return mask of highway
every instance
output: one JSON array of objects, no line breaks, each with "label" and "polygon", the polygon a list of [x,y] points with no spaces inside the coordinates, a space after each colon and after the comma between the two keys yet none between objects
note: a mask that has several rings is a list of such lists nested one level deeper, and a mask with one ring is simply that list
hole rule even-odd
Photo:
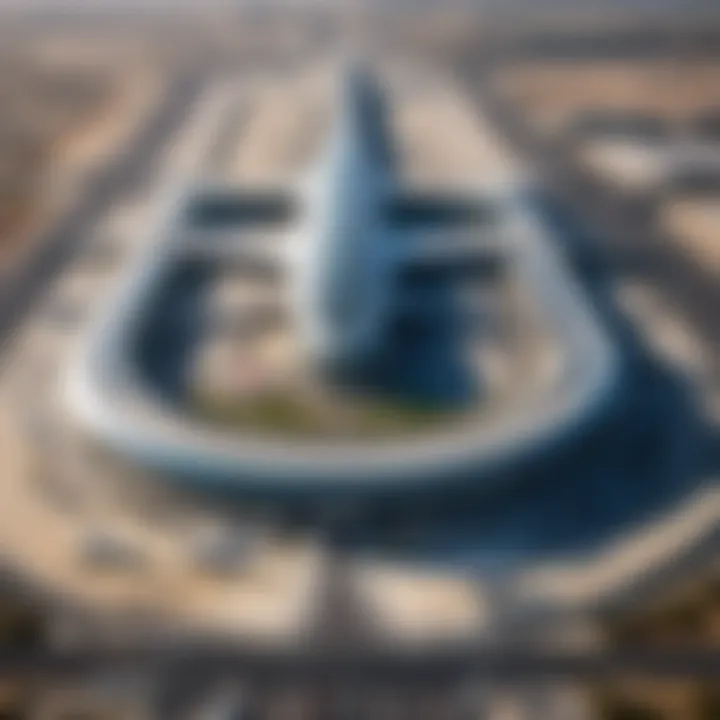
[{"label": "highway", "polygon": [[325,683],[350,679],[368,683],[390,681],[395,688],[442,685],[462,678],[504,680],[539,679],[547,681],[562,679],[591,679],[650,675],[654,677],[712,679],[720,675],[720,656],[715,648],[702,647],[665,650],[644,648],[619,650],[568,651],[532,648],[489,650],[455,647],[432,653],[384,652],[375,648],[367,653],[351,650],[329,654],[305,649],[272,651],[217,644],[213,646],[192,644],[158,647],[137,647],[121,650],[87,648],[74,651],[35,651],[0,654],[0,672],[4,677],[45,674],[51,677],[73,678],[91,672],[151,669],[155,671],[163,668],[190,673],[195,678],[228,675],[271,681],[321,680]]},{"label": "highway", "polygon": [[97,169],[82,196],[35,242],[29,255],[3,278],[0,288],[0,348],[5,346],[4,341],[19,324],[34,301],[47,287],[50,281],[88,239],[96,223],[108,209],[111,202],[126,192],[131,192],[148,177],[160,150],[171,137],[186,115],[186,111],[201,88],[204,75],[201,71],[179,75],[171,81],[160,103],[129,143],[127,148],[119,148],[113,155],[109,165]]}]

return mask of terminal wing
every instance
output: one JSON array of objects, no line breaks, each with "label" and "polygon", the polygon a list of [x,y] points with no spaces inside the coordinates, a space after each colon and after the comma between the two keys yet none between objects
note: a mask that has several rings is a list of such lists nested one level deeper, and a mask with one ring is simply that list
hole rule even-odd
[{"label": "terminal wing", "polygon": [[184,226],[184,237],[180,245],[182,252],[208,261],[227,262],[241,262],[248,266],[275,269],[283,262],[290,227],[296,214],[296,199],[293,191],[281,189],[232,189],[209,189],[197,194],[188,205]]},{"label": "terminal wing", "polygon": [[500,212],[497,206],[476,196],[440,193],[425,193],[393,198],[388,207],[388,251],[393,259],[396,280],[395,323],[398,328],[410,328],[415,332],[422,328],[456,327],[476,323],[484,301],[481,297],[483,284],[474,282],[479,277],[494,276],[500,269],[504,247],[501,231]]},{"label": "terminal wing", "polygon": [[497,208],[490,203],[469,195],[444,193],[417,193],[393,197],[386,208],[389,240],[389,251],[400,274],[427,273],[437,274],[460,273],[491,267],[499,260],[501,245]]}]

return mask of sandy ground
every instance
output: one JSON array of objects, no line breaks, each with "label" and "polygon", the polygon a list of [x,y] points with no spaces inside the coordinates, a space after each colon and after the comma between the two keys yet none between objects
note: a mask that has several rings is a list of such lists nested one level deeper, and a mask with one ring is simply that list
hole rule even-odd
[{"label": "sandy ground", "polygon": [[13,263],[21,261],[24,254],[46,227],[62,212],[73,203],[91,179],[93,170],[104,166],[114,153],[120,152],[135,129],[154,105],[157,98],[159,79],[155,73],[147,72],[121,75],[114,80],[115,86],[108,101],[92,113],[70,133],[56,140],[39,183],[39,191],[34,201],[33,217],[18,230],[18,237],[8,245],[8,252],[4,253],[0,261],[0,271],[11,271]]},{"label": "sandy ground", "polygon": [[[431,186],[478,185],[502,181],[502,177],[509,177],[515,168],[512,159],[495,131],[487,125],[478,128],[478,119],[469,104],[459,92],[430,74],[419,79],[406,77],[400,72],[388,82],[393,96],[393,131],[398,139],[399,158],[406,183]],[[452,92],[452,101],[447,100]]]},{"label": "sandy ground", "polygon": [[[409,77],[406,68],[389,69],[385,82],[391,114],[391,131],[397,140],[401,170],[408,182],[431,183],[437,186],[474,183],[491,174],[512,172],[511,161],[495,133],[485,126],[479,133],[473,111],[456,90],[429,74],[423,78]],[[257,91],[250,107],[246,109],[234,149],[229,145],[227,155],[231,159],[229,176],[248,181],[296,175],[309,165],[321,149],[321,143],[332,123],[331,100],[335,79],[329,69],[321,65],[292,80],[270,84]],[[452,132],[443,132],[442,142],[437,142],[438,132],[452,127]]]},{"label": "sandy ground", "polygon": [[[14,344],[0,379],[0,450],[4,458],[3,475],[14,482],[2,483],[0,507],[12,510],[0,525],[0,540],[6,560],[55,592],[110,612],[155,616],[178,628],[249,633],[270,641],[287,638],[308,622],[315,595],[323,590],[317,574],[321,569],[321,554],[302,544],[263,543],[241,571],[219,578],[197,569],[193,561],[192,528],[206,522],[193,511],[168,524],[149,524],[115,501],[113,493],[97,478],[104,473],[115,475],[118,469],[88,456],[67,425],[57,382],[75,344],[74,322],[57,324],[40,306]],[[370,582],[374,611],[391,626],[405,601],[415,609],[397,633],[409,641],[423,628],[421,637],[459,636],[471,631],[478,619],[475,595],[462,579],[414,576],[408,573],[400,595],[388,590],[387,581]],[[101,529],[140,554],[140,566],[105,572],[88,568],[81,561],[88,538]],[[54,295],[92,306],[106,290],[102,276],[71,270],[57,281]],[[220,304],[237,302],[232,289],[219,287],[215,301]],[[128,219],[125,236],[131,253],[138,244],[131,231],[138,225]],[[115,245],[123,243],[122,228],[115,228]],[[117,267],[110,263],[108,278],[117,274]],[[120,475],[133,473],[119,468]]]},{"label": "sandy ground", "polygon": [[53,162],[58,172],[84,174],[95,165],[103,162],[113,153],[119,151],[130,138],[130,134],[141,117],[158,102],[158,97],[162,90],[162,77],[150,67],[143,70],[122,75],[114,80],[114,88],[109,101],[92,116],[89,121],[55,146]]},{"label": "sandy ground", "polygon": [[322,140],[329,128],[329,95],[331,80],[326,69],[321,68],[310,68],[298,78],[279,81],[260,88],[247,111],[235,145],[228,148],[228,175],[242,182],[249,182],[283,178],[286,183],[308,166],[319,150]]},{"label": "sandy ground", "polygon": [[619,188],[629,193],[642,192],[660,185],[665,178],[667,169],[666,156],[662,148],[629,139],[597,139],[581,141],[576,150],[577,160],[581,166],[588,169],[593,175],[608,185]]},{"label": "sandy ground", "polygon": [[[68,427],[56,380],[74,340],[71,326],[60,331],[42,315],[34,315],[8,353],[9,363],[0,374],[0,452],[3,458],[3,477],[10,481],[0,484],[0,541],[6,558],[48,588],[101,609],[152,614],[181,629],[195,628],[232,633],[251,633],[273,641],[305,630],[323,591],[323,554],[311,544],[286,544],[266,536],[242,571],[227,577],[210,577],[193,564],[192,534],[204,521],[225,527],[216,516],[203,516],[199,508],[189,508],[165,523],[148,522],[123,504],[115,503],[101,475],[115,475],[127,485],[135,471],[101,457],[92,459]],[[418,642],[483,635],[499,604],[467,576],[424,572],[412,567],[372,565],[355,567],[365,597],[380,627],[392,628],[397,641]],[[100,527],[130,541],[144,559],[138,569],[101,573],[87,570],[80,561],[84,539]],[[509,167],[501,152],[493,157],[492,140],[479,140],[475,151],[469,134],[467,152],[452,146],[458,173],[474,177],[486,171],[497,181],[497,174]],[[450,183],[451,161],[433,149],[433,116],[444,129],[459,110],[440,110],[434,95],[433,108],[424,110],[425,120],[406,120],[426,129],[424,140],[418,128],[415,146],[431,150],[429,165],[444,159],[438,177]],[[96,303],[96,287],[71,278],[72,270],[58,283]],[[573,567],[561,570],[561,579],[549,578],[553,591],[561,592],[562,583],[572,585]],[[132,233],[116,239],[134,249],[136,239]],[[75,498],[67,508],[58,498],[58,492]],[[174,159],[188,157],[171,150]],[[167,175],[174,176],[172,163]]]},{"label": "sandy ground", "polygon": [[549,134],[560,131],[580,112],[588,110],[600,110],[647,113],[679,124],[691,119],[704,109],[716,107],[720,104],[720,64],[710,61],[682,62],[671,59],[629,61],[625,60],[589,61],[574,59],[570,62],[536,60],[531,63],[517,63],[499,71],[495,79],[498,88],[524,112],[529,113],[531,122]]},{"label": "sandy ground", "polygon": [[661,220],[681,245],[699,265],[720,279],[720,209],[717,198],[694,199],[690,198],[686,199],[679,198],[669,201],[661,210]]},{"label": "sandy ground", "polygon": [[[96,482],[99,475],[113,471],[87,456],[68,427],[59,387],[63,364],[68,362],[76,340],[74,329],[82,329],[83,322],[58,323],[47,316],[48,303],[42,303],[13,345],[0,379],[0,450],[3,456],[3,478],[12,478],[14,482],[1,484],[2,506],[11,511],[0,532],[4,559],[55,592],[81,603],[102,606],[104,614],[157,615],[158,621],[182,629],[202,629],[217,632],[231,628],[269,640],[287,637],[298,624],[314,586],[312,552],[298,545],[288,548],[259,546],[237,572],[216,575],[195,565],[192,535],[202,530],[203,518],[191,517],[168,535],[117,504],[109,487]],[[141,557],[139,565],[113,571],[89,568],[83,562],[83,552],[90,538],[97,532],[108,533]],[[101,300],[107,280],[118,272],[112,265],[105,276],[97,272],[74,272],[72,267],[58,281],[54,293],[89,307]],[[135,233],[117,238],[117,242],[128,239],[131,254],[136,244]],[[128,223],[127,229],[137,231],[137,223]],[[171,148],[169,155],[173,163],[178,159]],[[31,538],[23,537],[32,526]]]},{"label": "sandy ground", "polygon": [[[301,562],[302,548],[295,546],[285,553],[279,548],[254,552],[252,560],[240,571],[217,577],[194,567],[188,529],[180,535],[187,539],[184,545],[171,535],[165,535],[109,508],[95,508],[88,514],[65,513],[43,498],[38,486],[44,483],[62,484],[64,478],[58,478],[57,452],[43,461],[36,449],[29,454],[28,439],[18,435],[18,418],[2,415],[0,434],[4,460],[4,471],[25,479],[27,486],[2,484],[3,505],[13,511],[3,522],[0,532],[4,558],[54,590],[83,604],[100,603],[107,613],[156,613],[163,624],[218,632],[229,627],[256,635],[265,640],[284,637],[297,623],[297,613],[304,608],[303,595],[312,588],[312,563]],[[91,536],[99,531],[126,542],[141,553],[138,566],[116,571],[91,568],[83,564],[83,548]],[[92,476],[82,479],[76,476],[73,483],[92,482]]]}]

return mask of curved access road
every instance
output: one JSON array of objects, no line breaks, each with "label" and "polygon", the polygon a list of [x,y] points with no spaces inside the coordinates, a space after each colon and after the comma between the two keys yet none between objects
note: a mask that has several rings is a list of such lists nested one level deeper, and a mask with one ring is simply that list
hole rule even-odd
[{"label": "curved access road", "polygon": [[122,454],[183,481],[278,499],[351,496],[376,497],[413,489],[447,489],[452,482],[492,483],[502,470],[568,439],[598,416],[607,405],[618,379],[618,354],[585,295],[520,193],[508,193],[501,201],[507,205],[509,252],[519,279],[533,299],[544,326],[558,348],[561,370],[519,409],[500,410],[489,422],[464,421],[443,431],[410,439],[364,442],[252,438],[212,427],[170,409],[144,380],[132,357],[142,316],[171,264],[177,260],[178,222],[186,199],[183,191],[172,193],[155,241],[129,273],[120,291],[89,333],[69,371],[66,386],[69,407],[90,432]]}]

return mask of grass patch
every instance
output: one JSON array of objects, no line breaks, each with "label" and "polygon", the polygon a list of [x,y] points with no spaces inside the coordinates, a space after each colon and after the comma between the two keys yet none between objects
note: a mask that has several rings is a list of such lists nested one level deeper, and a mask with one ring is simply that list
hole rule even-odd
[{"label": "grass patch", "polygon": [[350,398],[325,405],[305,396],[286,391],[264,392],[243,400],[209,397],[196,397],[193,403],[193,413],[214,424],[233,429],[309,437],[335,437],[362,438],[413,433],[434,428],[450,420],[458,412],[444,407],[390,400],[355,400]]}]

